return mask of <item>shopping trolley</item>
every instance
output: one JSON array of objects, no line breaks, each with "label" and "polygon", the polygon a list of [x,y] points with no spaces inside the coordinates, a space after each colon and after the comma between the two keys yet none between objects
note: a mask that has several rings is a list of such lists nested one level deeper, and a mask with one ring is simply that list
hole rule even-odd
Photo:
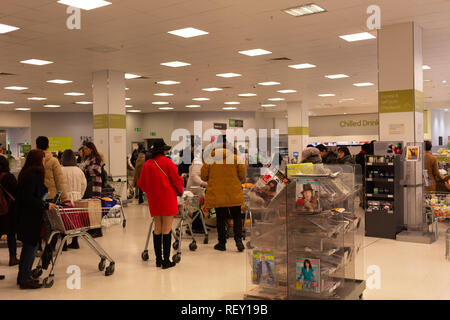
[{"label": "shopping trolley", "polygon": [[[87,231],[91,229],[100,228],[102,223],[102,217],[108,213],[111,208],[78,208],[57,206],[57,209],[47,210],[47,217],[51,227],[51,233],[45,245],[49,246],[53,238],[59,234],[63,236],[57,251],[56,256],[51,258],[51,269],[48,276],[42,280],[44,287],[49,288],[53,286],[54,269],[64,246],[69,238],[79,237],[85,240],[91,249],[97,253],[100,258],[98,269],[101,271],[105,270],[105,276],[109,276],[113,274],[115,270],[115,262],[108,254],[92,237]],[[41,256],[37,266],[32,271],[32,276],[35,280],[43,274],[43,261]],[[109,266],[106,268],[106,260],[109,260]]]},{"label": "shopping trolley", "polygon": [[128,185],[126,181],[122,181],[112,182],[110,180],[109,184],[114,184],[113,187],[109,188],[104,188],[102,191],[101,196],[104,197],[109,197],[114,200],[115,200],[120,207],[120,209],[122,220],[122,225],[124,229],[126,226],[126,218],[125,216],[123,207],[124,207],[122,200],[123,188]]}]

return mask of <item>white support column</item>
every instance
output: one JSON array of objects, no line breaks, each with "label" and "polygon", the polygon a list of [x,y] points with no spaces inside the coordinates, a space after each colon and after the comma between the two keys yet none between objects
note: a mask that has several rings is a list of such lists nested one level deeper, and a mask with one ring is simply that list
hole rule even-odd
[{"label": "white support column", "polygon": [[306,147],[308,143],[309,129],[309,111],[305,103],[301,101],[287,103],[288,119],[288,141],[289,159],[293,158],[294,152],[298,152],[300,161],[302,152]]},{"label": "white support column", "polygon": [[111,176],[115,179],[119,178],[123,179],[127,177],[126,164],[126,122],[125,99],[125,83],[124,72],[108,70],[103,70],[93,73],[93,105],[94,127],[94,142],[99,152],[104,153],[106,164],[106,169]]}]

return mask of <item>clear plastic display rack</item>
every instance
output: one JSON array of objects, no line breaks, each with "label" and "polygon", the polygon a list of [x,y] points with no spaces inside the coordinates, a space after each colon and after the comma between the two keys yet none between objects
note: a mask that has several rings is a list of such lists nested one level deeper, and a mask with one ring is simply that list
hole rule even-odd
[{"label": "clear plastic display rack", "polygon": [[[341,166],[309,165],[302,172],[302,166],[296,167],[294,171],[290,170],[290,177],[285,177],[274,168],[266,168],[260,179],[247,193],[247,206],[252,213],[251,247],[248,251],[248,273],[246,299],[361,299],[365,288],[364,275],[363,241],[364,237],[364,211],[361,205],[361,176],[356,174],[354,166]],[[266,195],[267,191],[272,189],[272,194]],[[259,196],[265,201],[258,201]]]}]

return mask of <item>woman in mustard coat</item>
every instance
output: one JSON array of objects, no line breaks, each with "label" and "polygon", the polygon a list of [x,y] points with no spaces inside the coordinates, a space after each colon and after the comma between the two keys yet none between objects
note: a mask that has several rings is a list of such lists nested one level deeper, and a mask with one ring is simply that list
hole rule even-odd
[{"label": "woman in mustard coat", "polygon": [[225,144],[222,149],[217,149],[211,153],[211,157],[207,159],[201,170],[201,179],[208,183],[205,198],[205,205],[207,209],[215,208],[216,212],[218,239],[219,243],[214,246],[215,250],[226,251],[226,223],[228,214],[230,214],[234,221],[234,237],[237,248],[241,253],[244,249],[242,241],[242,231],[241,208],[244,203],[244,198],[241,183],[245,178],[245,164],[238,164],[237,156],[233,150]]}]

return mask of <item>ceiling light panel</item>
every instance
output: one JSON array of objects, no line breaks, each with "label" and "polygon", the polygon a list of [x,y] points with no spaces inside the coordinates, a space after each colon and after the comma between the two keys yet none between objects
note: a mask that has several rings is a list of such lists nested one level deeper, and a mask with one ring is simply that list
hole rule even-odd
[{"label": "ceiling light panel", "polygon": [[325,9],[315,4],[311,3],[312,4],[308,4],[300,6],[290,8],[282,10],[284,12],[293,16],[297,17],[314,14],[321,13],[327,11]]},{"label": "ceiling light panel", "polygon": [[238,108],[234,107],[224,107],[221,109],[226,110],[235,110]]},{"label": "ceiling light panel", "polygon": [[261,107],[274,107],[277,105],[273,104],[262,104]]},{"label": "ceiling light panel", "polygon": [[353,84],[354,86],[359,87],[365,87],[372,86],[375,84],[368,82],[364,82],[362,83],[357,83]]},{"label": "ceiling light panel", "polygon": [[85,95],[84,93],[72,92],[67,92],[69,93],[64,93],[64,95],[71,96],[81,96]]},{"label": "ceiling light panel", "polygon": [[196,101],[208,101],[211,99],[207,98],[194,98],[191,100]]},{"label": "ceiling light panel", "polygon": [[336,95],[334,94],[320,94],[317,96],[322,97],[333,97]]},{"label": "ceiling light panel", "polygon": [[4,105],[13,104],[15,103],[11,101],[0,101],[0,104],[6,104]]},{"label": "ceiling light panel", "polygon": [[28,100],[38,101],[47,100],[47,98],[39,97],[30,97],[32,98],[28,98]]},{"label": "ceiling light panel", "polygon": [[198,36],[209,34],[208,32],[190,27],[188,28],[186,28],[170,31],[167,33],[185,38],[197,37]]},{"label": "ceiling light panel", "polygon": [[286,94],[290,93],[294,93],[298,92],[295,90],[288,89],[284,90],[279,90],[276,92]]},{"label": "ceiling light panel", "polygon": [[171,107],[160,107],[157,109],[162,110],[172,110],[175,108]]},{"label": "ceiling light panel", "polygon": [[127,110],[127,112],[132,113],[139,113],[142,111],[140,110],[135,109],[133,110]]},{"label": "ceiling light panel", "polygon": [[134,106],[130,105],[126,105],[125,107],[128,108],[132,108]]},{"label": "ceiling light panel", "polygon": [[24,90],[28,89],[28,87],[14,86],[7,86],[9,87],[4,87],[4,89],[9,90],[15,90],[17,91]]},{"label": "ceiling light panel", "polygon": [[54,80],[50,80],[46,81],[49,83],[60,84],[66,84],[71,83],[74,81],[66,80],[56,79]]},{"label": "ceiling light panel", "polygon": [[286,99],[284,98],[270,98],[267,100],[272,101],[283,101]]},{"label": "ceiling light panel", "polygon": [[132,99],[130,98],[125,98],[126,101],[130,101]]},{"label": "ceiling light panel", "polygon": [[74,102],[77,104],[86,105],[93,104],[93,102],[85,101],[80,101],[78,102]]},{"label": "ceiling light panel", "polygon": [[62,106],[58,105],[44,105],[44,107],[49,108],[59,108]]},{"label": "ceiling light panel", "polygon": [[30,108],[25,107],[21,107],[19,108],[15,108],[16,111],[29,111],[32,109]]},{"label": "ceiling light panel", "polygon": [[178,67],[182,67],[192,65],[189,63],[177,61],[174,61],[172,62],[161,63],[161,65],[169,67],[174,67],[174,68]]},{"label": "ceiling light panel", "polygon": [[341,36],[338,36],[342,39],[348,42],[352,42],[366,40],[373,39],[377,38],[375,36],[367,32],[363,32],[363,33],[350,34]]},{"label": "ceiling light panel", "polygon": [[281,83],[273,81],[268,81],[270,82],[264,82],[258,83],[259,85],[266,86],[278,85]]},{"label": "ceiling light panel", "polygon": [[225,78],[229,78],[242,76],[241,74],[233,73],[224,73],[220,74],[216,74],[216,76]]},{"label": "ceiling light panel", "polygon": [[0,24],[0,34],[4,34],[9,32],[16,31],[16,30],[21,29],[17,27],[4,24]]},{"label": "ceiling light panel", "polygon": [[28,64],[40,66],[54,63],[51,61],[42,60],[36,59],[28,59],[30,60],[27,60],[19,61],[24,64]]},{"label": "ceiling light panel", "polygon": [[224,89],[218,88],[205,88],[201,90],[211,92],[217,91],[221,91]]},{"label": "ceiling light panel", "polygon": [[290,68],[297,69],[305,69],[314,68],[317,66],[312,64],[306,63],[302,63],[304,64],[289,65]]},{"label": "ceiling light panel", "polygon": [[241,94],[238,94],[238,96],[243,97],[250,97],[257,96],[257,94],[251,93],[245,93]]},{"label": "ceiling light panel", "polygon": [[179,84],[181,83],[177,81],[167,80],[165,81],[161,81],[157,82],[158,84],[167,85],[174,85]]},{"label": "ceiling light panel", "polygon": [[335,79],[348,78],[349,76],[345,74],[336,74],[332,75],[326,75],[325,77],[329,79]]},{"label": "ceiling light panel", "polygon": [[272,52],[262,49],[253,49],[251,50],[239,51],[239,53],[245,55],[253,57],[254,56],[258,56],[262,55],[271,54]]},{"label": "ceiling light panel", "polygon": [[422,69],[425,70],[430,70],[431,68],[431,67],[427,65],[423,65]]},{"label": "ceiling light panel", "polygon": [[128,73],[125,73],[125,79],[127,79],[127,80],[131,79],[142,78],[140,77],[142,76]]},{"label": "ceiling light panel", "polygon": [[223,104],[230,105],[236,105],[240,104],[240,102],[234,101],[229,101],[231,102],[226,102]]},{"label": "ceiling light panel", "polygon": [[184,107],[189,108],[198,108],[202,106],[198,105],[187,105]]},{"label": "ceiling light panel", "polygon": [[153,95],[158,96],[172,96],[175,94],[169,93],[156,93]]},{"label": "ceiling light panel", "polygon": [[59,0],[58,3],[66,5],[71,6],[85,10],[90,10],[106,6],[111,4],[112,3],[107,1],[101,0]]},{"label": "ceiling light panel", "polygon": [[156,102],[152,102],[152,104],[157,105],[165,105],[169,104],[169,102],[157,101]]}]

